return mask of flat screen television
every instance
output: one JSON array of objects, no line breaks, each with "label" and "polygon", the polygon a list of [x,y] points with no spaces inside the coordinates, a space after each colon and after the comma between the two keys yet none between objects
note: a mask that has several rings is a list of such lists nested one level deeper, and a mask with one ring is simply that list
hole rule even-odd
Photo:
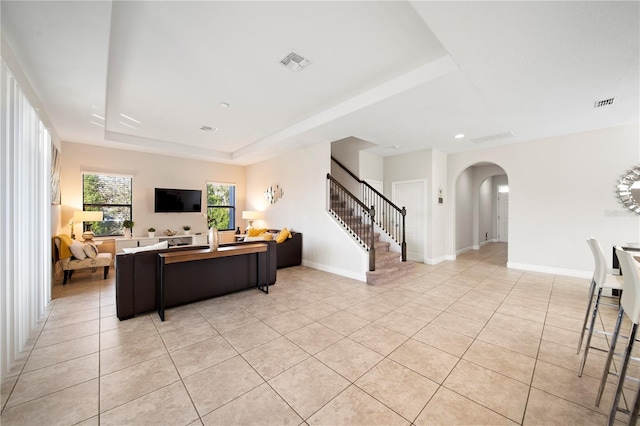
[{"label": "flat screen television", "polygon": [[163,188],[155,188],[155,213],[184,213],[201,212],[202,194],[202,190],[171,189]]}]

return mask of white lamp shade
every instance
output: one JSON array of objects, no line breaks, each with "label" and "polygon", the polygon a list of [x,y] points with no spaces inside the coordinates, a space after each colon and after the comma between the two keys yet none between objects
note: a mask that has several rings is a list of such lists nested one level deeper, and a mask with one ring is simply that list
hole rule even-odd
[{"label": "white lamp shade", "polygon": [[243,211],[242,214],[242,218],[245,220],[255,220],[259,219],[260,215],[258,211]]},{"label": "white lamp shade", "polygon": [[75,211],[72,220],[74,222],[88,222],[103,221],[103,211]]}]

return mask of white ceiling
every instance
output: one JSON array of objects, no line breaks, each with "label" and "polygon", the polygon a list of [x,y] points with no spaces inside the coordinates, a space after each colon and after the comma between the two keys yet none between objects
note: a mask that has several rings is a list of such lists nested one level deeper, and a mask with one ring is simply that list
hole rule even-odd
[{"label": "white ceiling", "polygon": [[[403,2],[331,2],[117,1],[1,1],[2,33],[31,82],[62,140],[239,164],[251,164],[297,146],[354,137],[373,143],[372,153],[385,156],[431,148],[450,153],[630,123],[640,123],[640,2]],[[313,63],[299,73],[281,66],[280,60],[293,50]],[[509,132],[514,136],[479,144],[470,140]],[[615,97],[614,105],[595,110],[594,101]],[[200,130],[203,125],[217,128],[215,133]],[[464,139],[453,139],[458,132],[466,135]],[[139,124],[119,115],[134,117]]]}]

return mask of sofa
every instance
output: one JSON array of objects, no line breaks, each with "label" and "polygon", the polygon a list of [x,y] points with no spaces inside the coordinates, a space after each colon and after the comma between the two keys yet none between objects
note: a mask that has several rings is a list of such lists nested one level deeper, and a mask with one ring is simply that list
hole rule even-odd
[{"label": "sofa", "polygon": [[[181,264],[182,272],[180,281],[171,286],[172,291],[165,293],[165,308],[166,308],[257,287],[257,264],[254,255],[250,256],[235,256],[216,259],[216,263],[192,262]],[[130,253],[117,253],[116,258],[116,303],[117,317],[121,320],[129,319],[139,314],[157,310],[158,306],[158,253],[210,248],[206,246],[180,246],[171,248]],[[276,284],[276,242],[263,242],[268,245],[267,252],[257,254],[260,266],[266,270],[261,276],[268,275],[268,285]],[[212,286],[197,285],[198,280],[190,279],[190,276],[209,276],[216,284]],[[231,246],[239,243],[221,244],[221,246]],[[266,272],[267,262],[270,268]]]},{"label": "sofa", "polygon": [[[290,236],[291,237],[276,245],[277,259],[277,269],[300,265],[302,264],[302,235],[301,233],[289,230]],[[267,241],[276,240],[277,237],[281,230],[264,228],[266,229],[256,229],[246,235],[245,239],[239,243],[249,243],[257,241]]]},{"label": "sofa", "polygon": [[[277,268],[279,269],[294,266],[301,265],[302,261],[302,233],[293,231],[290,231],[291,237],[286,240],[282,243],[276,244],[277,258]],[[268,232],[277,234],[281,231],[270,229]]]}]

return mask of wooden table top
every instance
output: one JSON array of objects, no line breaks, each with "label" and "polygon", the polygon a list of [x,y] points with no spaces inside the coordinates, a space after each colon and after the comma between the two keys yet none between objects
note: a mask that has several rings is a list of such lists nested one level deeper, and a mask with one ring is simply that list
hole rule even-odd
[{"label": "wooden table top", "polygon": [[164,258],[164,264],[178,263],[192,261],[226,257],[254,253],[266,252],[268,248],[267,244],[258,243],[253,244],[244,244],[236,246],[230,246],[220,247],[216,250],[205,249],[189,250],[185,250],[177,252],[169,252],[159,253],[159,257]]}]

